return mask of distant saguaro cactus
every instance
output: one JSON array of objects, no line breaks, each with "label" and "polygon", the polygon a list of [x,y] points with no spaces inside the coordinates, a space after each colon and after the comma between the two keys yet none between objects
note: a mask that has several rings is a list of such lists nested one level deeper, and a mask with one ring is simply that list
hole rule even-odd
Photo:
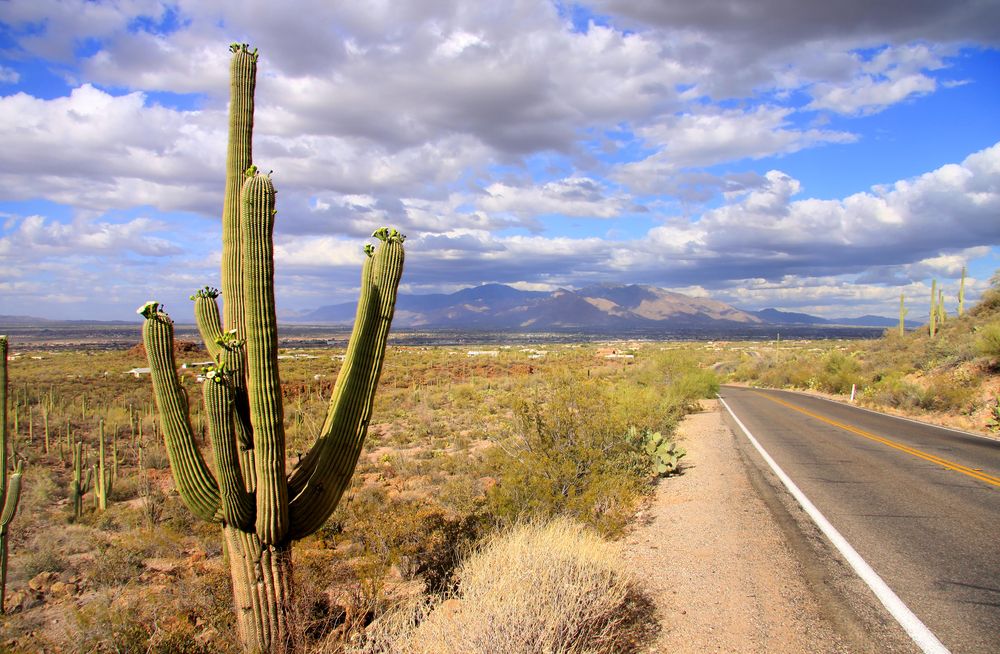
[{"label": "distant saguaro cactus", "polygon": [[967,267],[963,265],[958,295],[958,303],[957,314],[960,318],[964,313],[965,289],[965,282],[967,274]]},{"label": "distant saguaro cactus", "polygon": [[239,634],[246,652],[287,652],[296,650],[300,641],[292,616],[292,542],[318,530],[332,513],[349,483],[367,432],[403,267],[403,235],[384,227],[374,232],[379,247],[366,246],[356,318],[348,349],[331,398],[327,416],[311,450],[289,474],[286,469],[283,411],[279,376],[272,233],[275,219],[275,191],[269,176],[258,174],[250,162],[257,52],[234,43],[225,200],[222,219],[223,251],[221,278],[224,313],[220,320],[217,289],[206,287],[192,296],[199,331],[216,362],[202,388],[216,470],[211,472],[194,441],[186,396],[179,382],[173,352],[173,323],[157,302],[149,302],[138,310],[145,319],[143,333],[162,430],[174,480],[183,501],[196,516],[221,524],[230,565]]},{"label": "distant saguaro cactus", "polygon": [[0,336],[0,387],[0,505],[3,509],[0,513],[0,614],[5,611],[5,597],[8,551],[8,529],[16,514],[20,498],[22,471],[22,465],[19,460],[8,481],[7,476],[8,459],[7,452],[7,412],[8,370],[7,366],[8,340],[6,336]]},{"label": "distant saguaro cactus", "polygon": [[938,297],[936,279],[932,280],[931,299],[928,328],[930,337],[935,337],[937,329],[938,311],[937,303]]},{"label": "distant saguaro cactus", "polygon": [[904,337],[905,333],[905,317],[908,313],[908,310],[905,306],[904,295],[901,291],[900,297],[899,314],[899,335]]}]

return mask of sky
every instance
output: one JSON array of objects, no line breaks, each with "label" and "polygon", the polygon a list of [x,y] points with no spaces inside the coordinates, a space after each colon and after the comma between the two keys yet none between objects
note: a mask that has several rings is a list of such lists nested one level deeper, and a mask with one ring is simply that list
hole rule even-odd
[{"label": "sky", "polygon": [[589,2],[433,0],[364,2],[225,0],[0,0],[0,314],[62,319],[134,319],[137,306],[158,299],[178,322],[193,321],[189,294],[206,285],[218,287],[227,120],[229,43],[260,48],[253,157],[278,188],[275,260],[278,315],[288,317],[356,298],[363,247],[376,227],[392,225],[408,235],[403,293],[440,293],[491,282],[540,291],[607,283],[650,284],[751,309],[772,307],[830,317],[896,314],[902,292],[913,320],[927,313],[932,279],[945,291],[946,309],[954,313],[962,267],[968,267],[967,305],[986,288],[1000,264],[1000,6],[995,0],[699,0],[596,0]]}]

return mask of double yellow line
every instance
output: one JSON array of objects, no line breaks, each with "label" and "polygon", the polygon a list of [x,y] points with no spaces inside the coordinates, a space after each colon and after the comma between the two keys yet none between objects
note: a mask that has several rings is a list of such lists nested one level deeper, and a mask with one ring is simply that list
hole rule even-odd
[{"label": "double yellow line", "polygon": [[876,435],[841,422],[830,419],[782,400],[760,392],[754,391],[759,396],[823,422],[862,437],[882,444],[941,466],[947,469],[956,471],[978,480],[1000,488],[1000,478],[970,467],[965,466],[909,446]]}]

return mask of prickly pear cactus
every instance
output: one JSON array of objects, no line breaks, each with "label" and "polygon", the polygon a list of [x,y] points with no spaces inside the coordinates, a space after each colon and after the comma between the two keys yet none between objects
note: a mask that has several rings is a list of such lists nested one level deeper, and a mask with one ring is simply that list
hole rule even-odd
[{"label": "prickly pear cactus", "polygon": [[664,477],[676,474],[679,470],[679,460],[686,455],[686,451],[673,441],[666,438],[659,432],[651,433],[647,432],[645,450],[652,460],[653,468],[657,476]]}]

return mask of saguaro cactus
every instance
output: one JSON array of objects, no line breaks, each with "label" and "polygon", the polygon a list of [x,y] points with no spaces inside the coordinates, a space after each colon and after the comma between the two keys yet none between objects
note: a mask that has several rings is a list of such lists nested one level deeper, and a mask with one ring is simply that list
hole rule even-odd
[{"label": "saguaro cactus", "polygon": [[938,311],[937,303],[938,297],[936,279],[932,280],[931,299],[928,328],[929,328],[929,335],[933,338],[936,334],[937,329]]},{"label": "saguaro cactus", "polygon": [[958,304],[957,313],[959,317],[963,316],[964,312],[965,288],[965,282],[967,274],[967,267],[963,265],[958,295]]},{"label": "saguaro cactus", "polygon": [[[111,492],[114,480],[112,470],[107,470],[105,463],[105,426],[102,420],[99,427],[99,457],[98,461],[94,466],[93,476],[94,482],[94,494],[95,506],[98,510],[103,511],[107,510],[108,499]],[[113,458],[117,456],[117,450],[113,447],[112,454]]]},{"label": "saguaro cactus", "polygon": [[138,310],[144,317],[143,334],[164,440],[174,480],[183,501],[199,518],[220,523],[230,565],[239,634],[246,652],[286,652],[296,650],[298,637],[290,616],[292,595],[291,543],[318,530],[336,507],[353,473],[368,427],[403,265],[403,236],[387,227],[374,232],[379,247],[366,246],[356,318],[345,359],[331,397],[327,417],[312,448],[292,472],[286,471],[285,440],[278,362],[277,329],[274,298],[272,233],[275,219],[275,191],[269,176],[258,174],[251,164],[251,139],[257,54],[245,45],[233,44],[229,146],[223,219],[223,254],[221,282],[224,310],[222,320],[217,306],[218,290],[207,287],[193,295],[196,321],[208,349],[217,362],[202,387],[216,470],[210,470],[194,441],[186,395],[179,382],[173,354],[173,323],[157,302],[149,302]]},{"label": "saguaro cactus", "polygon": [[17,511],[21,490],[22,464],[18,461],[8,483],[7,475],[7,402],[8,374],[7,367],[8,341],[6,336],[0,336],[0,504],[3,508],[0,514],[0,613],[4,613],[8,550],[8,529]]},{"label": "saguaro cactus", "polygon": [[73,465],[73,472],[70,484],[70,497],[73,504],[74,516],[78,519],[81,517],[83,508],[83,497],[90,489],[93,471],[92,468],[85,468],[84,464],[83,447],[83,442],[76,442],[73,447],[72,459]]},{"label": "saguaro cactus", "polygon": [[899,315],[899,335],[904,337],[905,333],[905,317],[909,310],[905,307],[904,300],[904,293],[901,292],[900,296]]}]

